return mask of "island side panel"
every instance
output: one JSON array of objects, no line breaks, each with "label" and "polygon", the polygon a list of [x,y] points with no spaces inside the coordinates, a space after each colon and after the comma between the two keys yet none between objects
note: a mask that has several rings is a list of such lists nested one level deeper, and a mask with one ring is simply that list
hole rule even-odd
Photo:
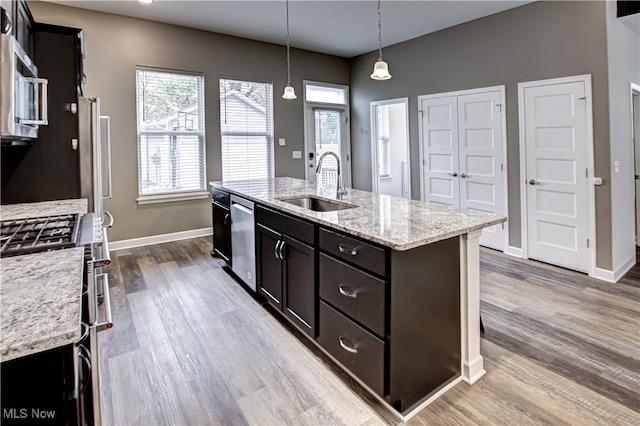
[{"label": "island side panel", "polygon": [[483,230],[478,230],[460,236],[460,282],[462,323],[462,379],[469,384],[473,384],[486,373],[483,366],[483,358],[480,352],[480,290],[479,239]]},{"label": "island side panel", "polygon": [[456,237],[405,251],[391,251],[390,325],[389,378],[390,390],[389,403],[402,413],[423,400],[433,392],[460,376],[461,370],[460,240]]}]

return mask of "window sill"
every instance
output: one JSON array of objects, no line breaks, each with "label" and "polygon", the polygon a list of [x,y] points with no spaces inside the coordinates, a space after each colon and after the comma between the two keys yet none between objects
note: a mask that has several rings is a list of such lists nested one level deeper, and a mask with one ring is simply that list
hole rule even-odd
[{"label": "window sill", "polygon": [[141,205],[162,203],[173,202],[188,201],[192,200],[205,199],[209,197],[209,193],[206,191],[194,191],[191,192],[168,194],[149,195],[139,196],[137,199],[138,204]]}]

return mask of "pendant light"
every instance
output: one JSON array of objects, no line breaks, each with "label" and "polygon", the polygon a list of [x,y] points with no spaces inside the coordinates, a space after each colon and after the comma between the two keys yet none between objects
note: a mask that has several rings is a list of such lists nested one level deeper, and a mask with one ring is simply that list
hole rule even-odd
[{"label": "pendant light", "polygon": [[289,34],[289,4],[288,0],[286,0],[286,27],[287,37],[286,41],[287,63],[287,84],[284,89],[284,94],[283,92],[282,98],[286,100],[292,100],[297,98],[294,89],[290,83],[291,79],[290,74],[290,57]]},{"label": "pendant light", "polygon": [[377,10],[378,18],[378,41],[379,47],[378,51],[379,53],[377,62],[374,65],[373,73],[369,76],[375,80],[387,80],[391,78],[389,71],[387,62],[383,61],[382,50],[381,21],[381,0],[378,0]]}]

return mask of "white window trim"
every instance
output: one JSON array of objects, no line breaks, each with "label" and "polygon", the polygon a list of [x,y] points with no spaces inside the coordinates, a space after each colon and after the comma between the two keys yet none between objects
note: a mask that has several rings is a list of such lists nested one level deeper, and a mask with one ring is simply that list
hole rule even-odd
[{"label": "white window trim", "polygon": [[[194,200],[209,198],[209,193],[207,189],[206,145],[206,130],[205,126],[206,118],[205,103],[206,105],[205,94],[205,88],[204,73],[185,70],[181,70],[148,66],[138,65],[135,71],[165,72],[165,73],[189,75],[202,78],[202,98],[200,101],[200,107],[202,110],[202,123],[200,123],[202,130],[197,133],[189,133],[201,135],[202,139],[202,157],[203,177],[202,188],[197,190],[140,195],[140,184],[138,181],[138,197],[136,200],[139,205],[153,204]],[[137,116],[136,117],[136,159],[137,167],[140,167],[139,151],[140,137],[141,134],[149,134],[154,132],[142,132],[138,129]],[[137,107],[137,78],[136,76],[136,109]]]}]

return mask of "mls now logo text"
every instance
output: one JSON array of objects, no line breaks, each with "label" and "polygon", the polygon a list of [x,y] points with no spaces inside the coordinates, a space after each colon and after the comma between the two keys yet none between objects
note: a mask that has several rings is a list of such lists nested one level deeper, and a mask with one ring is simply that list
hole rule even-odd
[{"label": "mls now logo text", "polygon": [[5,419],[54,419],[56,414],[55,410],[43,410],[36,408],[26,409],[28,408],[3,408],[2,413],[2,417]]}]

